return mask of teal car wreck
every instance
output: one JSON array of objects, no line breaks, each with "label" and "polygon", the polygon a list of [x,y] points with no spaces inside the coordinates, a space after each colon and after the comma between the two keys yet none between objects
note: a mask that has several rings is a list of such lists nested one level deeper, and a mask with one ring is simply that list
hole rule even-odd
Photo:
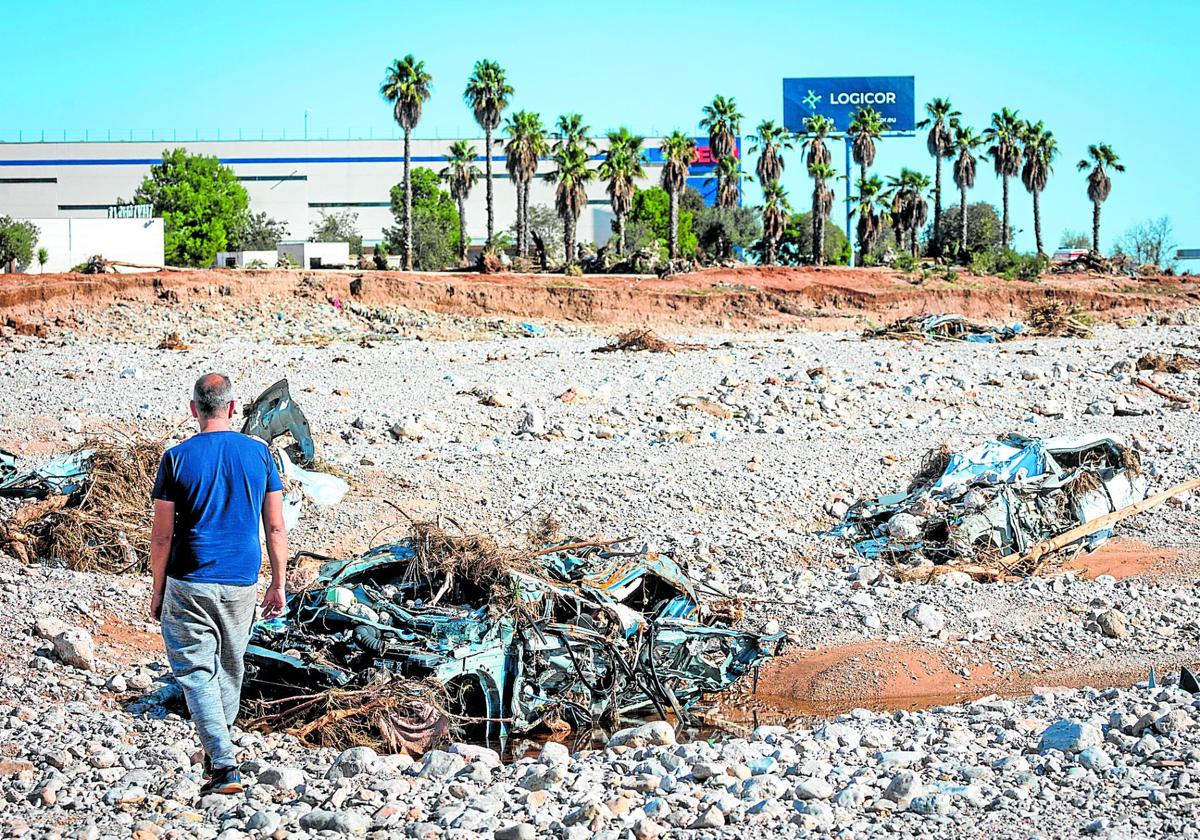
[{"label": "teal car wreck", "polygon": [[313,586],[291,599],[284,617],[256,624],[247,653],[246,694],[268,699],[368,684],[383,672],[414,680],[434,679],[447,690],[452,714],[485,723],[489,736],[527,732],[540,726],[582,729],[655,713],[687,722],[689,709],[704,694],[723,690],[781,649],[783,634],[766,636],[730,629],[702,608],[695,587],[673,557],[647,550],[619,551],[614,544],[569,543],[536,552],[528,563],[484,569],[443,569],[424,561],[417,538],[380,546],[350,560],[325,562]]}]

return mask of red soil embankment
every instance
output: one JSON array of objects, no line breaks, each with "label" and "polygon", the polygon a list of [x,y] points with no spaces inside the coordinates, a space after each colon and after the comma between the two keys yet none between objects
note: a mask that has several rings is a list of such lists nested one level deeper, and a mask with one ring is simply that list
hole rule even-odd
[{"label": "red soil embankment", "polygon": [[1022,318],[1031,307],[1049,298],[1062,298],[1104,320],[1200,305],[1200,285],[1191,278],[1133,278],[1090,275],[1051,275],[1036,283],[960,275],[956,281],[925,280],[886,269],[747,267],[732,269],[712,269],[666,279],[598,274],[577,278],[540,274],[496,274],[347,271],[298,271],[172,270],[153,273],[97,276],[69,275],[0,275],[0,312],[19,322],[46,320],[69,310],[93,310],[117,301],[178,304],[222,295],[233,301],[251,301],[298,295],[354,300],[369,306],[402,306],[454,315],[516,317],[574,322],[755,328],[856,326],[865,319],[880,322],[917,314],[953,312],[992,322]]}]

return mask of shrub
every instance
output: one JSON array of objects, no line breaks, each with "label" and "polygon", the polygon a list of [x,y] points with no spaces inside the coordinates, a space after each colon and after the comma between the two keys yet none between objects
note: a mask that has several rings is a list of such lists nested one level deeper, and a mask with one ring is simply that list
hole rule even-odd
[{"label": "shrub", "polygon": [[918,259],[908,252],[898,254],[894,262],[894,267],[899,271],[906,274],[911,273],[918,267]]}]

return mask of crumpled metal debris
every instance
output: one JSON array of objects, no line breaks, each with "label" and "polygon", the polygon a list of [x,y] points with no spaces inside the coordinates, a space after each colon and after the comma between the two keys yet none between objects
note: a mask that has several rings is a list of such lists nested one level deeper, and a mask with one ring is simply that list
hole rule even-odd
[{"label": "crumpled metal debris", "polygon": [[863,338],[891,338],[905,340],[954,340],[978,343],[992,343],[1010,340],[1025,332],[1025,327],[1020,323],[999,327],[971,321],[963,316],[955,314],[913,316],[901,319],[884,326],[863,331]]},{"label": "crumpled metal debris", "polygon": [[298,463],[305,465],[311,464],[315,457],[315,447],[308,421],[291,396],[287,378],[275,382],[242,410],[246,419],[241,430],[243,434],[255,436],[269,443],[286,434],[290,434],[299,450]]},{"label": "crumpled metal debris", "polygon": [[69,495],[81,488],[87,476],[87,464],[92,454],[91,450],[81,450],[57,456],[36,467],[20,470],[17,465],[16,455],[0,449],[0,497],[44,499],[52,495]]},{"label": "crumpled metal debris", "polygon": [[704,694],[724,689],[781,649],[784,637],[737,631],[705,618],[695,587],[673,557],[649,550],[619,551],[615,547],[569,543],[536,554],[527,568],[499,568],[491,579],[431,570],[418,563],[416,543],[412,539],[377,547],[358,557],[324,563],[314,584],[290,600],[284,616],[255,624],[247,654],[247,694],[267,698],[366,685],[384,671],[414,680],[432,678],[446,687],[451,713],[487,723],[488,735],[530,731],[540,725],[585,727],[654,711],[687,720],[687,710]]},{"label": "crumpled metal debris", "polygon": [[[1035,568],[994,568],[999,559],[1023,554],[1037,544],[1145,498],[1147,489],[1136,455],[1119,436],[1097,435],[1035,439],[1012,434],[959,453],[933,453],[908,491],[854,503],[832,534],[852,541],[855,553],[868,558],[881,558],[903,566],[937,565],[972,566],[972,570],[992,570],[998,575],[1037,573]],[[1112,535],[1107,527],[1070,544],[1070,550],[1093,550]]]}]

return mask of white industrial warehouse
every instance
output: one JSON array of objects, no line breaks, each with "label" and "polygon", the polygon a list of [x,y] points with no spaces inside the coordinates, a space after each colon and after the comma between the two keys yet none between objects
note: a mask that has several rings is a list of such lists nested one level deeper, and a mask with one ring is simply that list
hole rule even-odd
[{"label": "white industrial warehouse", "polygon": [[[264,213],[287,224],[288,239],[305,240],[323,213],[349,210],[358,214],[358,226],[366,243],[379,242],[394,223],[389,207],[390,188],[403,180],[402,142],[395,140],[256,140],[177,142],[54,142],[0,143],[0,213],[23,219],[106,219],[119,200],[129,201],[152,165],[160,162],[164,150],[181,147],[191,153],[217,157],[232,169],[248,191],[252,211]],[[588,186],[588,206],[578,223],[579,240],[605,242],[610,235],[612,216],[603,182],[596,180]],[[505,169],[502,147],[498,142],[493,151],[497,229],[507,229],[515,218],[516,198]],[[452,140],[413,140],[413,165],[442,170]],[[475,244],[486,238],[485,184],[481,180],[467,202],[468,233]],[[713,191],[707,141],[703,137],[690,183],[707,196]],[[640,187],[658,184],[662,167],[658,138],[646,140],[647,176]],[[538,177],[531,186],[531,203],[554,206],[554,184]],[[601,160],[606,142],[598,138],[592,156]],[[553,163],[544,159],[540,172],[552,171]],[[478,138],[470,141],[482,153],[485,143]]]}]

